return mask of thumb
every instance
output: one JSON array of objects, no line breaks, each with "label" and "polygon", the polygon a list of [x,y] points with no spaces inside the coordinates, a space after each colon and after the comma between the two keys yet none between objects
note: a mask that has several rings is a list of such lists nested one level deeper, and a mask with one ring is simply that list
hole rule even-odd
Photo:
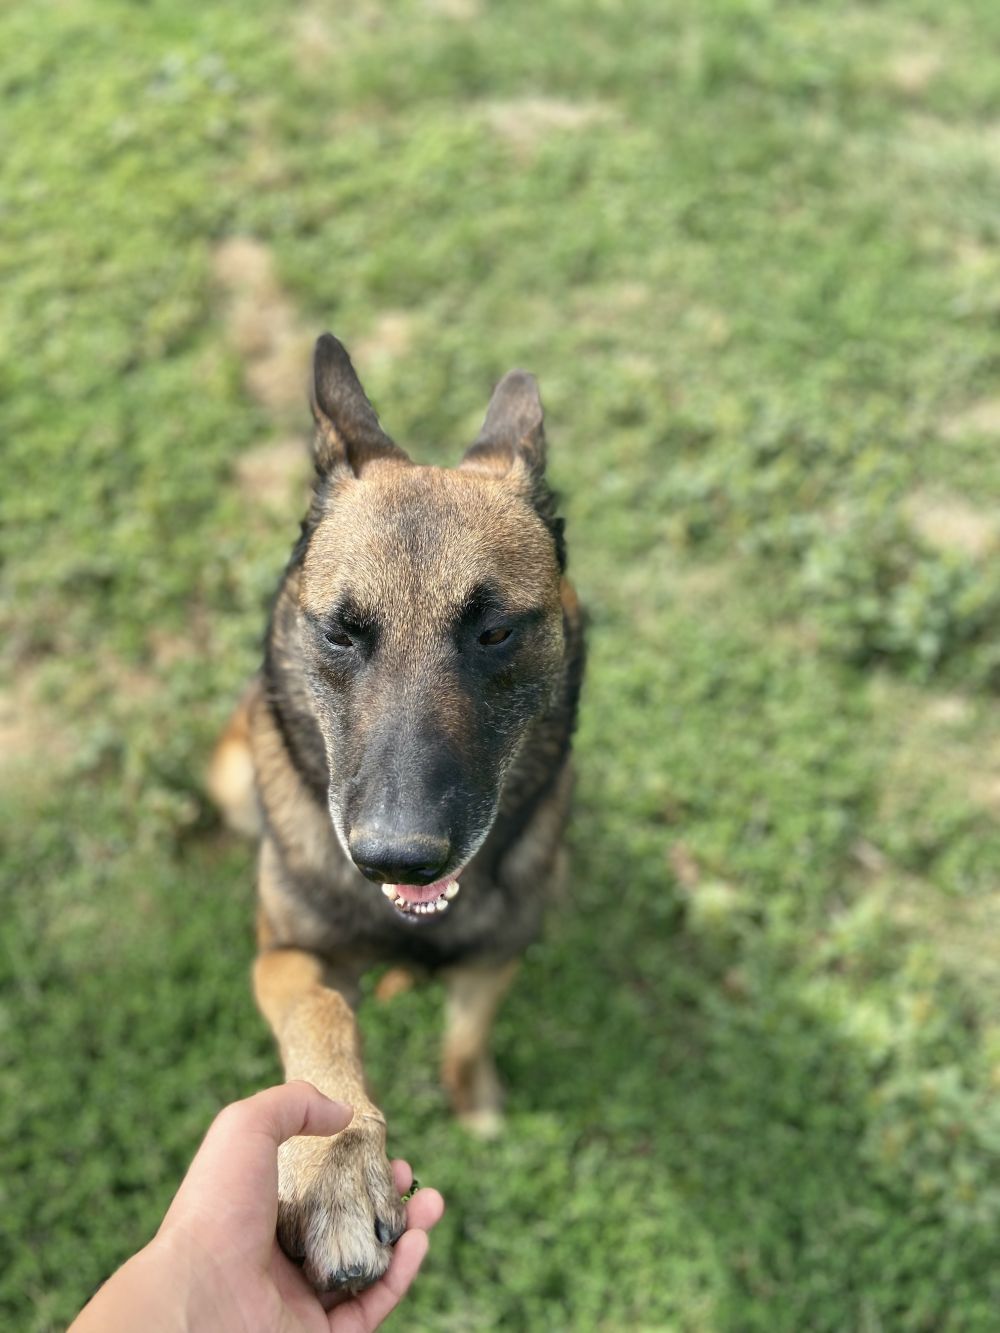
[{"label": "thumb", "polygon": [[334,1135],[348,1126],[353,1118],[353,1107],[327,1098],[308,1082],[296,1081],[273,1087],[225,1107],[214,1119],[166,1216],[165,1223],[176,1221],[190,1206],[197,1210],[207,1200],[236,1202],[244,1198],[254,1198],[264,1207],[277,1207],[277,1149],[286,1139],[299,1135]]},{"label": "thumb", "polygon": [[353,1118],[353,1108],[348,1104],[328,1098],[310,1083],[302,1080],[295,1081],[269,1088],[224,1108],[209,1131],[209,1135],[224,1121],[223,1128],[229,1130],[231,1121],[237,1131],[264,1135],[275,1149],[288,1138],[299,1135],[324,1136],[335,1134],[348,1126]]}]

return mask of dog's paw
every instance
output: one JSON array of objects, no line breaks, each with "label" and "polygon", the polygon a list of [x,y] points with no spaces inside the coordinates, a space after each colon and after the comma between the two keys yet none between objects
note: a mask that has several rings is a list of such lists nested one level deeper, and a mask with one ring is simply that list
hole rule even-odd
[{"label": "dog's paw", "polygon": [[446,1049],[442,1070],[442,1081],[448,1092],[457,1119],[462,1128],[471,1135],[482,1140],[496,1139],[504,1131],[503,1090],[492,1059],[488,1052],[480,1052],[471,1058]]},{"label": "dog's paw", "polygon": [[505,1120],[501,1109],[489,1107],[458,1112],[456,1117],[460,1126],[471,1136],[484,1142],[493,1141],[500,1137],[503,1131]]},{"label": "dog's paw", "polygon": [[301,1137],[288,1140],[279,1151],[279,1192],[278,1237],[284,1251],[303,1266],[304,1275],[317,1290],[359,1291],[381,1278],[389,1265],[393,1245],[405,1228],[405,1213],[385,1151],[385,1130],[380,1124],[353,1125],[331,1139]]}]

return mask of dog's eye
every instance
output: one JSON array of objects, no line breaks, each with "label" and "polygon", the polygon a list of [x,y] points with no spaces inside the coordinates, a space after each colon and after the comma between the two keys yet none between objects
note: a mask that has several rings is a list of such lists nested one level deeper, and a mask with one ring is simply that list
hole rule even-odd
[{"label": "dog's eye", "polygon": [[512,632],[511,628],[506,626],[502,626],[486,631],[479,636],[479,643],[484,646],[490,647],[499,645],[509,638]]},{"label": "dog's eye", "polygon": [[325,631],[324,637],[330,645],[340,648],[350,648],[354,646],[354,641],[349,634],[339,628],[332,628]]}]

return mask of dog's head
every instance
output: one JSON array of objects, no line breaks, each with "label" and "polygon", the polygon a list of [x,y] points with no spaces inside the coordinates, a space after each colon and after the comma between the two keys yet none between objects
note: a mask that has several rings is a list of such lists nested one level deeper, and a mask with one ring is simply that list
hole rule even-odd
[{"label": "dog's head", "polygon": [[486,839],[496,816],[504,780],[532,724],[550,704],[561,679],[565,649],[560,593],[563,558],[561,525],[543,477],[545,458],[542,409],[534,377],[513,370],[497,385],[479,435],[456,469],[416,466],[383,432],[342,345],[329,334],[317,341],[312,395],[318,484],[306,528],[298,589],[301,639],[311,705],[324,740],[329,774],[329,808],[341,845],[366,877],[383,884],[398,909],[414,920],[429,921],[445,912],[459,874]]}]

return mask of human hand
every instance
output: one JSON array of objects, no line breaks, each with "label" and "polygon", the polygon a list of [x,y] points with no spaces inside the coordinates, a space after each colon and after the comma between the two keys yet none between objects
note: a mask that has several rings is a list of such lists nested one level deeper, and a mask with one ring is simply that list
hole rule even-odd
[{"label": "human hand", "polygon": [[[276,1243],[278,1145],[294,1135],[333,1135],[350,1124],[352,1108],[326,1098],[307,1082],[294,1082],[266,1090],[225,1108],[214,1120],[154,1239],[110,1278],[72,1325],[70,1333],[132,1333],[139,1327],[151,1333],[352,1333],[371,1333],[388,1315],[411,1285],[428,1247],[427,1233],[443,1215],[443,1201],[435,1189],[420,1190],[407,1205],[407,1229],[395,1246],[389,1269],[377,1283],[357,1296],[318,1295]],[[413,1173],[404,1161],[392,1163],[396,1185],[402,1195],[410,1188]]]}]

